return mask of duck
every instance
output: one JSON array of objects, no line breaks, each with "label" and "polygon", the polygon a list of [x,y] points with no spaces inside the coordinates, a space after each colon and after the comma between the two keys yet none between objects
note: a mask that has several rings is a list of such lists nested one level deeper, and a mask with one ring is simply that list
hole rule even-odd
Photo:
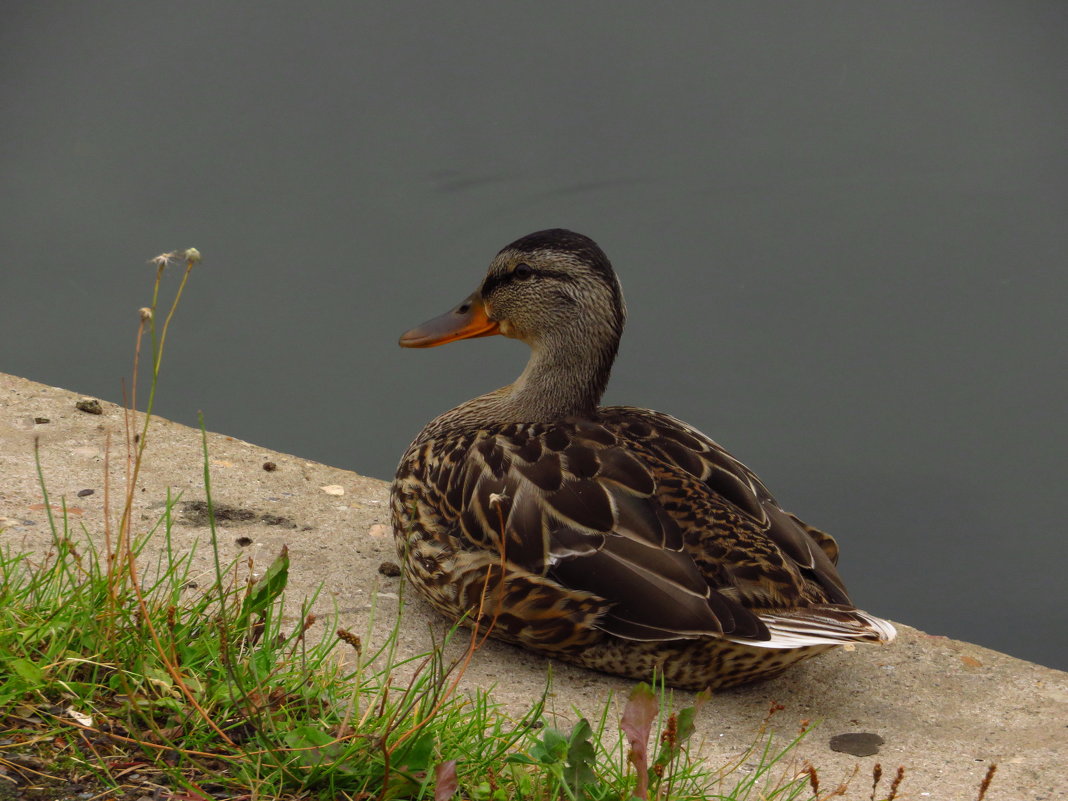
[{"label": "duck", "polygon": [[896,637],[893,624],[854,607],[837,568],[839,549],[836,539],[782,509],[759,477],[709,437],[673,416],[644,408],[600,405],[623,333],[627,313],[621,285],[607,256],[591,238],[562,228],[524,235],[498,252],[477,289],[452,309],[402,334],[400,346],[422,348],[498,334],[525,342],[532,353],[515,382],[467,401],[430,421],[404,452],[391,487],[391,513],[397,551],[407,583],[450,620],[562,662],[637,680],[657,679],[684,690],[720,689],[772,678],[805,659],[852,642],[887,644]]}]

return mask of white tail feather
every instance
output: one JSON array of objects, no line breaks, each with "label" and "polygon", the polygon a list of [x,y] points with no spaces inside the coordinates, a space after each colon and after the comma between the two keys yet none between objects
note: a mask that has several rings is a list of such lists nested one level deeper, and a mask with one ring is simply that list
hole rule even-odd
[{"label": "white tail feather", "polygon": [[896,630],[890,622],[859,610],[844,611],[831,607],[814,607],[783,614],[763,613],[759,615],[771,634],[771,639],[760,641],[730,637],[732,641],[756,647],[771,648],[798,648],[814,646],[840,645],[852,642],[870,642],[884,644],[894,641]]}]

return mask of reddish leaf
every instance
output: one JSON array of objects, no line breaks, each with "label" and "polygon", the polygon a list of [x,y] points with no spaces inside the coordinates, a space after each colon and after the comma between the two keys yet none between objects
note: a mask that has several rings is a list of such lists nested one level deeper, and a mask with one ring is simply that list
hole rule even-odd
[{"label": "reddish leaf", "polygon": [[456,771],[456,760],[450,760],[440,764],[435,767],[435,780],[434,801],[448,801],[456,792],[458,788],[458,781]]},{"label": "reddish leaf", "polygon": [[643,683],[637,685],[630,694],[621,719],[620,726],[627,738],[630,749],[627,759],[635,766],[637,773],[637,787],[635,793],[638,798],[648,799],[649,767],[648,739],[658,711],[658,704],[654,693],[647,683]]}]

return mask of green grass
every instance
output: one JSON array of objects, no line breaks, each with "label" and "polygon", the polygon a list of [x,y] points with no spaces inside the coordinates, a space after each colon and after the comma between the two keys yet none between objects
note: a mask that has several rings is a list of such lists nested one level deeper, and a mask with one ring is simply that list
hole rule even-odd
[{"label": "green grass", "polygon": [[[109,560],[86,539],[76,548],[62,515],[55,523],[53,549],[42,558],[4,553],[0,558],[0,723],[5,733],[5,753],[35,754],[47,773],[71,782],[90,777],[100,786],[122,787],[132,766],[148,785],[183,789],[189,798],[432,798],[455,781],[463,798],[500,800],[526,798],[608,799],[631,797],[645,774],[646,797],[715,798],[722,777],[687,754],[694,709],[668,710],[665,695],[640,684],[626,706],[645,715],[626,741],[610,718],[608,702],[592,725],[581,717],[568,732],[549,726],[542,697],[517,719],[504,713],[487,692],[460,693],[456,685],[467,655],[447,664],[441,647],[412,660],[397,656],[395,630],[379,644],[366,644],[350,633],[314,625],[305,605],[299,624],[287,628],[282,622],[289,562],[284,551],[255,582],[234,565],[219,565],[211,587],[189,588],[191,554],[177,554],[172,545],[173,496],[153,528],[131,539],[126,557]],[[793,781],[769,793],[767,778],[781,756],[768,746],[756,756],[760,767],[723,792],[725,798],[801,798],[804,782]],[[156,537],[161,542],[158,559],[145,560],[146,546]],[[633,765],[651,740],[645,765]]]},{"label": "green grass", "polygon": [[[214,799],[469,799],[487,801],[522,799],[722,799],[726,801],[809,801],[843,794],[837,787],[820,793],[816,771],[800,772],[790,753],[803,734],[777,746],[765,727],[755,734],[752,748],[729,765],[712,766],[691,755],[696,706],[673,710],[670,692],[641,684],[630,694],[618,721],[609,697],[592,721],[571,709],[573,723],[563,728],[545,708],[550,686],[521,716],[509,715],[487,690],[459,690],[460,679],[482,636],[456,629],[448,636],[466,647],[459,659],[446,660],[446,642],[413,659],[400,656],[397,646],[400,617],[380,641],[335,628],[309,614],[314,598],[303,600],[296,615],[285,597],[290,563],[284,549],[256,579],[252,563],[221,563],[213,522],[209,542],[215,572],[206,588],[190,580],[194,553],[177,551],[171,538],[177,497],[168,496],[159,518],[142,531],[135,528],[132,497],[143,457],[168,328],[199,254],[187,250],[181,283],[158,331],[157,306],[165,269],[175,254],[159,256],[151,305],[140,312],[129,407],[134,409],[142,341],[147,333],[152,347],[147,409],[140,427],[132,411],[127,416],[125,484],[117,513],[106,510],[104,532],[72,531],[63,500],[54,516],[41,464],[37,469],[51,531],[51,547],[43,556],[0,551],[0,797],[63,799],[73,783],[102,798]],[[207,503],[212,510],[206,436],[203,457]]]}]

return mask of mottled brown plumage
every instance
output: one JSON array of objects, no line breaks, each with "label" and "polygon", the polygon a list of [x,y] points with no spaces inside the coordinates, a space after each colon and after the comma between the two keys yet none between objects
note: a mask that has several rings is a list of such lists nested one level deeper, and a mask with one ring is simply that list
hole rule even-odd
[{"label": "mottled brown plumage", "polygon": [[453,620],[473,621],[479,610],[492,635],[565,661],[645,680],[660,669],[670,684],[688,688],[724,687],[773,676],[797,661],[850,641],[889,642],[895,634],[891,624],[853,608],[836,567],[838,548],[833,538],[786,513],[752,472],[699,431],[666,414],[630,407],[599,407],[626,318],[622,293],[608,259],[592,240],[568,231],[550,229],[519,239],[499,252],[480,288],[452,311],[405,334],[400,344],[416,348],[498,333],[524,340],[533,348],[529,364],[515,383],[463,404],[430,422],[402,458],[391,493],[395,536],[407,579],[437,608]]}]

